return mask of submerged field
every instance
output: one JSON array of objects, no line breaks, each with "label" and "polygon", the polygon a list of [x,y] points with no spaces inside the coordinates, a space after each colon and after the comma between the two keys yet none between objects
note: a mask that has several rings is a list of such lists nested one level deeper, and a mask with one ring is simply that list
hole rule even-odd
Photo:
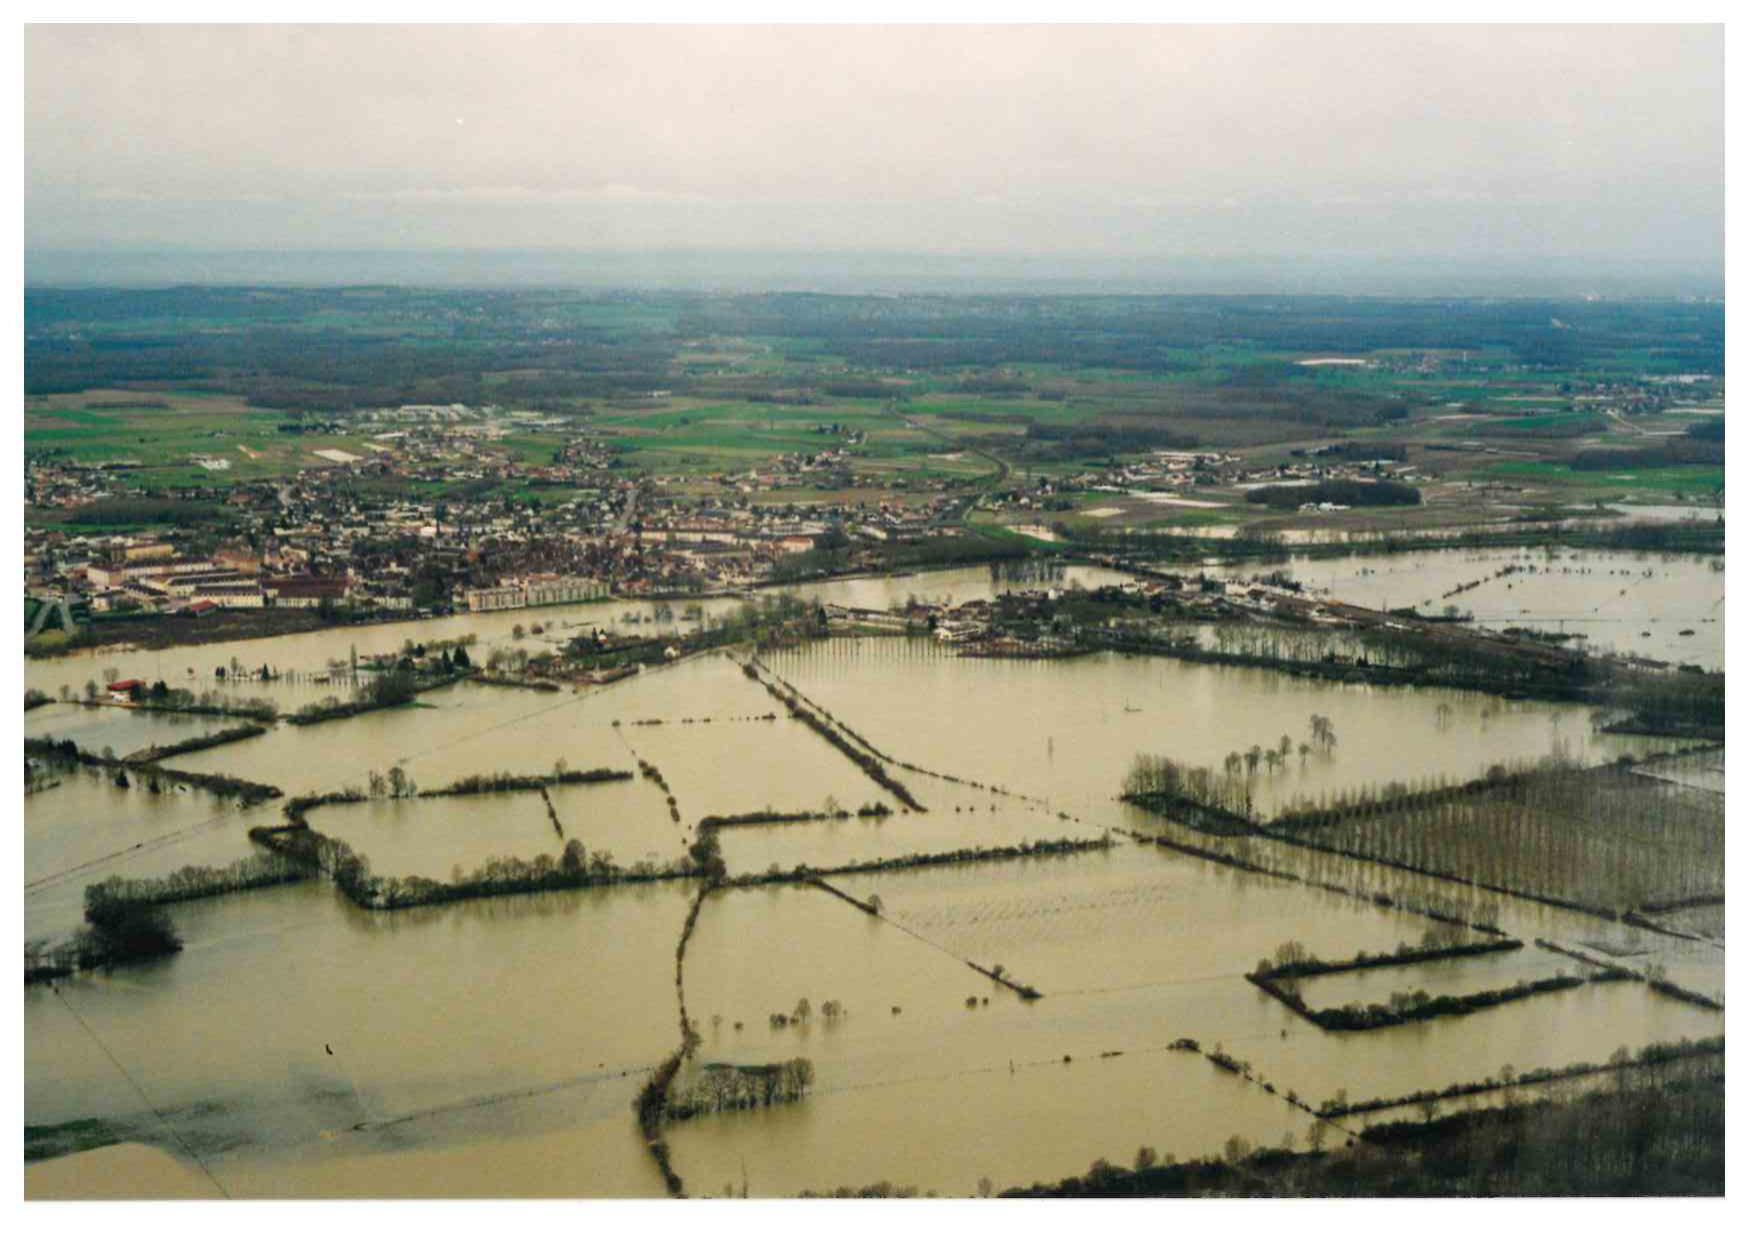
[{"label": "submerged field", "polygon": [[1410,607],[1433,616],[1450,607],[1494,631],[1515,626],[1565,634],[1598,652],[1631,654],[1722,670],[1724,661],[1724,575],[1722,558],[1549,549],[1423,551],[1395,556],[1291,557],[1284,570],[1313,593],[1379,609]]},{"label": "submerged field", "polygon": [[[361,906],[325,877],[168,906],[182,951],[25,990],[26,1120],[32,1163],[32,1196],[66,1193],[73,1160],[106,1157],[162,1194],[216,1186],[236,1196],[658,1196],[667,1190],[632,1107],[645,1081],[696,1034],[669,1087],[677,1100],[806,1059],[810,1086],[796,1100],[671,1116],[660,1131],[687,1194],[786,1195],[884,1183],[957,1196],[1076,1174],[1100,1157],[1128,1163],[1142,1145],[1178,1159],[1346,1142],[1364,1118],[1312,1114],[1335,1098],[1387,1100],[1517,1072],[1560,1071],[1660,1042],[1722,1034],[1723,1015],[1529,940],[1619,960],[1707,994],[1722,993],[1722,948],[1706,911],[1664,913],[1688,938],[1538,901],[1537,896],[1610,893],[1634,903],[1707,894],[1722,851],[1721,758],[1646,759],[1654,745],[1598,733],[1587,709],[1450,692],[1356,687],[1159,658],[1101,655],[1047,663],[959,659],[927,640],[843,639],[762,654],[758,679],[721,653],[693,658],[601,688],[550,694],[464,683],[422,694],[415,705],[240,740],[176,758],[178,769],[243,776],[299,794],[331,793],[397,767],[424,794],[470,776],[612,769],[630,779],[458,796],[382,796],[308,810],[309,826],[365,855],[377,875],[433,878],[561,852],[572,839],[621,866],[675,866],[715,841],[724,882],[679,878],[469,899],[395,911]],[[1312,714],[1331,720],[1337,741],[1255,773],[1257,803],[1272,810],[1404,779],[1474,779],[1493,765],[1553,754],[1586,766],[1630,752],[1641,762],[1505,811],[1485,799],[1391,829],[1335,825],[1353,858],[1282,839],[1207,837],[1116,799],[1137,752],[1218,766],[1229,752],[1309,738]],[[119,788],[107,771],[75,768],[25,801],[26,934],[52,939],[75,931],[85,885],[111,875],[144,879],[260,854],[246,829],[285,821],[282,799],[248,807],[195,788]],[[1568,976],[1577,983],[1463,1014],[1344,1034],[1320,1029],[1244,976],[1291,943],[1325,962],[1482,941],[1503,933],[1524,941],[1515,951],[1340,972],[1303,983],[1315,1007],[1365,1006],[1410,991],[1455,998]],[[200,734],[224,721],[55,704],[30,714],[27,731],[117,750]],[[315,671],[361,637],[318,633],[267,644],[276,664]],[[903,581],[833,586],[841,598],[903,602]],[[1498,877],[1478,857],[1535,880],[1514,896],[1470,887]],[[765,683],[800,692],[817,723],[794,719]],[[918,589],[988,590],[974,575],[914,583]],[[1141,841],[1160,833],[1215,854],[1199,857]],[[1450,877],[1407,870],[1425,856],[1445,857]],[[482,623],[481,647],[517,640]],[[876,769],[924,808],[907,811]],[[182,1178],[134,1150],[171,1157]]]},{"label": "submerged field", "polygon": [[[1232,751],[1276,747],[1284,735],[1296,745],[1291,759],[1258,775],[1254,793],[1260,809],[1416,775],[1473,779],[1493,764],[1563,752],[1580,761],[1603,761],[1634,748],[1630,741],[1593,732],[1588,709],[1546,703],[1508,701],[1482,694],[1328,684],[1270,672],[1199,665],[1158,658],[1100,654],[1063,661],[959,659],[928,640],[835,640],[771,656],[770,667],[895,758],[1044,799],[1051,808],[1084,815],[1108,809],[1136,752],[1166,752],[1187,763],[1219,767]],[[1296,746],[1309,740],[1312,714],[1330,718],[1339,743],[1301,757]]]}]

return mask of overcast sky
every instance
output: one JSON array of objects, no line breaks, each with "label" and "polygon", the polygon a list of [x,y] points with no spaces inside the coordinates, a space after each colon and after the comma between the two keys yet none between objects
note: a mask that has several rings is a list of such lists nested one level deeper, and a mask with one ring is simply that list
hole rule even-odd
[{"label": "overcast sky", "polygon": [[27,247],[705,247],[1118,254],[1437,256],[1555,255],[1722,267],[1724,191],[1722,28],[1280,27],[30,27],[25,39],[25,226]]}]

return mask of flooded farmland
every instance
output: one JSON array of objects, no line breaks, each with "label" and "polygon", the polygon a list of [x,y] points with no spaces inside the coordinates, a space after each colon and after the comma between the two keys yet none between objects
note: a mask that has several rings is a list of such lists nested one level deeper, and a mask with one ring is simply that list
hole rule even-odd
[{"label": "flooded farmland", "polygon": [[[1652,990],[1655,974],[1706,997],[1723,993],[1722,904],[1668,910],[1662,931],[1404,867],[1411,854],[1343,857],[1276,838],[1213,838],[1118,799],[1135,755],[1162,752],[1202,766],[1288,739],[1287,758],[1250,774],[1256,806],[1271,813],[1404,780],[1474,780],[1496,765],[1550,756],[1581,769],[1633,754],[1636,775],[1681,809],[1679,841],[1698,840],[1680,894],[1701,891],[1723,852],[1703,799],[1721,799],[1721,752],[1660,759],[1648,738],[1602,734],[1591,708],[1438,689],[1379,688],[1156,657],[1101,653],[1060,660],[964,659],[926,638],[840,637],[780,649],[693,654],[615,682],[542,692],[465,681],[419,693],[416,703],[304,726],[274,721],[259,735],[176,756],[175,770],[272,784],[285,795],[243,807],[235,793],[67,766],[29,795],[25,809],[26,935],[53,941],[79,929],[87,884],[231,866],[268,855],[249,827],[288,827],[286,800],[354,790],[357,799],[307,807],[301,829],[346,845],[377,877],[446,883],[506,859],[556,868],[569,845],[618,878],[641,864],[640,879],[380,908],[323,870],[293,882],[165,905],[184,948],[150,963],[83,971],[25,992],[26,1131],[72,1160],[105,1156],[166,1195],[213,1187],[241,1196],[661,1196],[678,1175],[688,1194],[790,1195],[885,1183],[956,1196],[1056,1179],[1145,1146],[1180,1159],[1338,1139],[1366,1126],[1361,1117],[1320,1122],[1310,1109],[1336,1098],[1385,1100],[1517,1072],[1604,1063],[1619,1050],[1722,1034],[1723,1012]],[[1290,944],[1324,962],[1379,956],[1516,935],[1518,950],[1329,973],[1302,983],[1313,1009],[1362,1008],[1415,992],[1458,997],[1575,979],[1480,1010],[1347,1033],[1318,1027],[1245,977]],[[29,713],[26,732],[118,754],[207,735],[236,720],[57,703]],[[697,1104],[664,1122],[666,1169],[653,1157],[634,1106],[650,1075],[686,1047],[669,1089],[682,1102],[805,1060],[806,1096],[745,1109]],[[993,590],[987,571],[821,586],[814,596],[858,607],[896,607],[913,593]],[[317,674],[372,629],[248,643],[250,661]],[[506,616],[404,625],[422,641],[474,631],[481,649],[517,643]],[[512,790],[396,797],[379,790],[391,767],[419,794],[482,775],[524,780]],[[622,622],[628,604],[538,611],[543,627]],[[101,656],[142,677],[163,661],[219,665],[218,651]],[[267,681],[237,690],[294,708],[312,688]],[[721,857],[718,878],[659,876],[710,854]],[[53,1160],[32,1164],[33,1195],[60,1194]],[[1613,981],[1563,948],[1636,971]],[[1202,857],[1139,841],[1158,833],[1207,851]],[[59,685],[66,668],[32,665],[31,678]],[[564,772],[623,774],[624,778],[566,783]],[[1311,747],[1313,716],[1338,739]],[[799,694],[803,719],[767,687]]]},{"label": "flooded farmland", "polygon": [[1594,762],[1634,749],[1628,740],[1595,733],[1586,707],[1512,701],[1481,694],[1329,684],[1275,673],[1104,653],[1063,661],[960,659],[925,640],[829,641],[771,657],[772,668],[894,757],[1046,799],[1053,809],[1108,812],[1136,752],[1169,750],[1184,761],[1218,767],[1229,752],[1307,740],[1310,715],[1330,717],[1340,742],[1332,751],[1294,757],[1260,777],[1254,795],[1267,807],[1407,776],[1475,777],[1495,762],[1562,752]]},{"label": "flooded farmland", "polygon": [[1283,568],[1310,592],[1377,609],[1411,607],[1435,616],[1449,607],[1473,617],[1474,624],[1497,630],[1515,626],[1568,634],[1597,652],[1629,654],[1722,670],[1724,655],[1724,574],[1722,557],[1591,551],[1551,547],[1513,550],[1433,550],[1399,554],[1334,557],[1292,556]]},{"label": "flooded farmland", "polygon": [[[187,905],[177,913],[186,948],[167,963],[34,989],[26,1000],[27,1115],[34,1126],[98,1116],[147,1142],[198,1152],[218,1179],[273,1196],[317,1194],[344,1180],[346,1164],[367,1159],[405,1172],[376,1186],[401,1195],[445,1196],[442,1150],[538,1136],[542,1130],[585,1128],[571,1148],[625,1147],[629,1178],[592,1185],[548,1169],[553,1195],[611,1194],[637,1182],[641,1152],[626,1102],[641,1073],[664,1053],[675,1020],[670,958],[690,894],[683,888],[561,893],[372,916],[352,909],[323,883],[298,885]],[[112,1051],[129,1076],[122,1077],[100,1048]]]}]

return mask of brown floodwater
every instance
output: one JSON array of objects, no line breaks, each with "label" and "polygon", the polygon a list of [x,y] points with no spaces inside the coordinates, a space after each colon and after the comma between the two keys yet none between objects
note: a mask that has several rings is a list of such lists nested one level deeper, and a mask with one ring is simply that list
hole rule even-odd
[{"label": "brown floodwater", "polygon": [[[1045,798],[1056,808],[1078,813],[1112,802],[1136,753],[1162,754],[1189,764],[1221,768],[1227,754],[1291,741],[1294,753],[1279,769],[1261,765],[1251,784],[1259,811],[1393,781],[1424,777],[1477,778],[1493,763],[1531,760],[1557,752],[1590,763],[1631,750],[1633,740],[1596,733],[1590,709],[1560,704],[1513,702],[1477,693],[1332,684],[1263,671],[1109,654],[1046,661],[957,658],[924,639],[844,639],[779,653],[767,661],[778,672],[885,752],[918,765]],[[1329,717],[1338,740],[1333,749],[1299,757],[1297,746],[1311,739],[1310,716]]]},{"label": "brown floodwater", "polygon": [[[985,791],[910,771],[894,770],[895,775],[928,812],[801,823],[765,824],[728,829],[719,834],[723,856],[732,874],[759,874],[774,866],[787,871],[802,865],[826,869],[924,854],[939,854],[967,847],[988,848],[1017,846],[1044,840],[1101,838],[1105,826],[1048,811],[1019,797]],[[877,800],[896,810],[891,798],[882,794]]]},{"label": "brown floodwater", "polygon": [[[1254,1144],[1306,1141],[1310,1119],[1283,1098],[1390,1095],[1518,1070],[1604,1060],[1619,1046],[1722,1032],[1722,1018],[1629,983],[1590,986],[1466,1016],[1352,1036],[1321,1033],[1241,976],[1288,940],[1330,959],[1417,943],[1431,922],[1412,912],[1115,838],[1112,849],[1064,857],[847,875],[831,881],[886,910],[878,919],[820,889],[771,885],[707,896],[684,962],[685,1005],[703,1040],[695,1063],[813,1060],[815,1091],[797,1105],[676,1122],[667,1136],[689,1192],[785,1194],[886,1181],[956,1195],[1078,1173],[1100,1156],[1127,1165],[1140,1144],[1183,1158],[1219,1151],[1232,1136]],[[25,991],[25,1120],[34,1127],[95,1118],[241,1196],[654,1196],[663,1188],[631,1115],[635,1090],[680,1041],[674,953],[695,885],[681,882],[503,898],[390,913],[357,910],[322,880],[172,906],[186,950],[166,959]],[[1176,828],[1114,799],[1136,751],[1217,764],[1229,750],[1306,736],[1311,712],[1333,719],[1337,748],[1256,778],[1266,805],[1405,777],[1476,774],[1493,762],[1560,750],[1595,761],[1624,747],[1592,732],[1587,711],[1466,694],[1331,686],[1259,672],[1107,656],[1046,663],[957,660],[926,641],[837,641],[768,657],[771,667],[891,756],[1005,792],[889,766],[929,812],[726,829],[720,838],[731,873],[836,866],[919,853]],[[398,762],[425,789],[475,774],[657,765],[673,790],[680,822],[651,779],[550,789],[564,833],[625,863],[679,857],[703,814],[848,809],[893,799],[844,756],[797,722],[730,660],[712,654],[587,692],[546,694],[465,684],[423,695],[418,706],[267,735],[178,758],[175,765],[275,783],[291,794],[359,785]],[[118,790],[101,774],[77,771],[25,801],[26,933],[59,936],[76,926],[84,886],[112,873],[146,877],[250,855],[246,827],[281,817],[276,801],[247,810],[197,791]],[[536,792],[323,807],[313,821],[368,854],[377,872],[445,877],[495,854],[528,857],[563,847]],[[1306,877],[1414,899],[1487,905],[1502,927],[1527,941],[1537,934],[1721,993],[1723,949],[1270,841],[1249,840],[1254,857]],[[1531,949],[1505,956],[1317,980],[1318,1002],[1370,1001],[1402,988],[1464,994],[1578,964]],[[115,748],[204,731],[214,721],[53,705],[27,717],[35,734],[99,728]],[[993,589],[986,572],[824,587],[867,606],[929,587]],[[314,666],[372,629],[276,640],[273,664]],[[1166,1046],[1182,1036],[1250,1061],[1276,1094]],[[90,1154],[32,1167],[32,1182],[99,1186]],[[464,619],[506,640],[510,623],[625,612],[617,605]],[[1045,995],[1031,1003],[968,965],[1002,969]],[[773,1025],[807,998],[809,1020]]]},{"label": "brown floodwater", "polygon": [[544,854],[557,858],[565,844],[552,827],[543,801],[536,791],[461,797],[387,799],[325,806],[309,813],[312,828],[343,840],[369,861],[373,873],[386,877],[422,877],[447,881],[453,869],[471,873],[491,857],[532,858]]},{"label": "brown floodwater", "polygon": [[1234,1136],[1253,1146],[1306,1145],[1310,1118],[1278,1098],[1217,1070],[1201,1056],[1155,1049],[1112,1058],[1007,1065],[1004,1060],[955,1075],[940,1074],[874,1088],[818,1091],[802,1105],[705,1117],[674,1126],[668,1141],[689,1193],[786,1196],[887,1182],[945,1196],[974,1196],[986,1178],[995,1190],[1083,1173],[1099,1158],[1129,1166],[1142,1145],[1181,1159],[1219,1153]]},{"label": "brown floodwater", "polygon": [[[1171,1006],[1169,982],[1142,1004],[1125,995],[1110,1003],[1083,994],[1029,1003],[968,968],[951,951],[824,893],[791,889],[759,889],[717,895],[706,902],[687,959],[687,1002],[705,1040],[698,1055],[703,1062],[763,1063],[803,1056],[814,1062],[818,1081],[808,1101],[762,1113],[698,1117],[671,1129],[676,1168],[695,1192],[718,1194],[744,1161],[754,1194],[778,1194],[890,1181],[969,1196],[982,1175],[1001,1185],[1072,1174],[1102,1155],[1126,1161],[1140,1143],[1188,1155],[1216,1152],[1232,1135],[1273,1143],[1286,1131],[1303,1135],[1305,1117],[1260,1089],[1217,1073],[1200,1056],[1163,1053],[1188,1014]],[[813,1010],[805,1024],[773,1025],[772,1013],[793,1014],[803,998]],[[833,1021],[822,1013],[829,1000],[846,1012]],[[1048,1116],[1046,1136],[1025,1116]]]},{"label": "brown floodwater", "polygon": [[185,1162],[147,1144],[122,1143],[31,1164],[25,1169],[25,1200],[183,1200],[216,1199],[222,1196],[214,1184]]},{"label": "brown floodwater", "polygon": [[75,930],[83,918],[83,888],[107,877],[154,878],[188,865],[225,866],[256,851],[245,835],[249,826],[278,820],[278,806],[266,804],[240,811],[234,801],[166,781],[155,795],[144,780],[133,778],[128,789],[117,788],[108,774],[84,768],[60,773],[58,786],[27,796],[24,819],[24,917],[26,938],[59,938]]},{"label": "brown floodwater", "polygon": [[[488,1163],[499,1139],[598,1123],[642,1153],[629,1108],[629,1094],[679,1037],[671,957],[691,893],[686,884],[545,894],[381,914],[362,914],[324,884],[307,883],[180,905],[175,915],[186,949],[152,965],[87,975],[25,992],[26,1123],[53,1124],[96,1115],[124,1123],[138,1139],[199,1154],[225,1184],[271,1196],[317,1191],[346,1177],[329,1162],[479,1143]],[[439,1158],[407,1162],[408,1180],[377,1184],[378,1193],[445,1196],[442,1178],[415,1178],[445,1165]]]},{"label": "brown floodwater", "polygon": [[633,780],[553,787],[547,790],[567,838],[580,840],[591,855],[606,852],[616,864],[629,865],[642,861],[661,863],[678,859],[693,839],[683,826],[671,822],[664,795],[651,780],[640,778]]},{"label": "brown floodwater", "polygon": [[40,707],[24,715],[24,736],[74,741],[82,750],[100,754],[107,748],[124,757],[137,751],[216,733],[243,724],[244,720],[151,711],[140,711],[118,706],[89,706],[58,702]]},{"label": "brown floodwater", "polygon": [[[1697,664],[1714,671],[1724,667],[1724,577],[1722,557],[1546,548],[1433,550],[1398,554],[1337,557],[1292,556],[1282,568],[1314,593],[1361,606],[1381,608],[1411,607],[1436,615],[1449,606],[1473,615],[1475,623],[1494,630],[1516,625],[1576,634],[1588,649]],[[1247,577],[1260,570],[1245,566],[1232,571]]]}]

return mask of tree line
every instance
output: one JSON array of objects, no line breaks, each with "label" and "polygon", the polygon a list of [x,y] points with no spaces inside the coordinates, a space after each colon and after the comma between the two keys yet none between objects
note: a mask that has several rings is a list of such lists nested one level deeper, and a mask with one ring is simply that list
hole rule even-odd
[{"label": "tree line", "polygon": [[1581,908],[1614,918],[1643,903],[1722,895],[1724,888],[1725,828],[1722,797],[1635,774],[1623,763],[1587,769],[1549,762],[1527,769],[1496,768],[1484,779],[1447,787],[1400,788],[1346,798],[1284,815],[1270,827],[1289,841]]},{"label": "tree line", "polygon": [[1387,480],[1364,481],[1344,479],[1328,479],[1308,485],[1285,485],[1256,487],[1247,492],[1246,501],[1276,509],[1295,509],[1303,505],[1328,503],[1351,507],[1413,506],[1421,503],[1421,491],[1416,487]]}]

